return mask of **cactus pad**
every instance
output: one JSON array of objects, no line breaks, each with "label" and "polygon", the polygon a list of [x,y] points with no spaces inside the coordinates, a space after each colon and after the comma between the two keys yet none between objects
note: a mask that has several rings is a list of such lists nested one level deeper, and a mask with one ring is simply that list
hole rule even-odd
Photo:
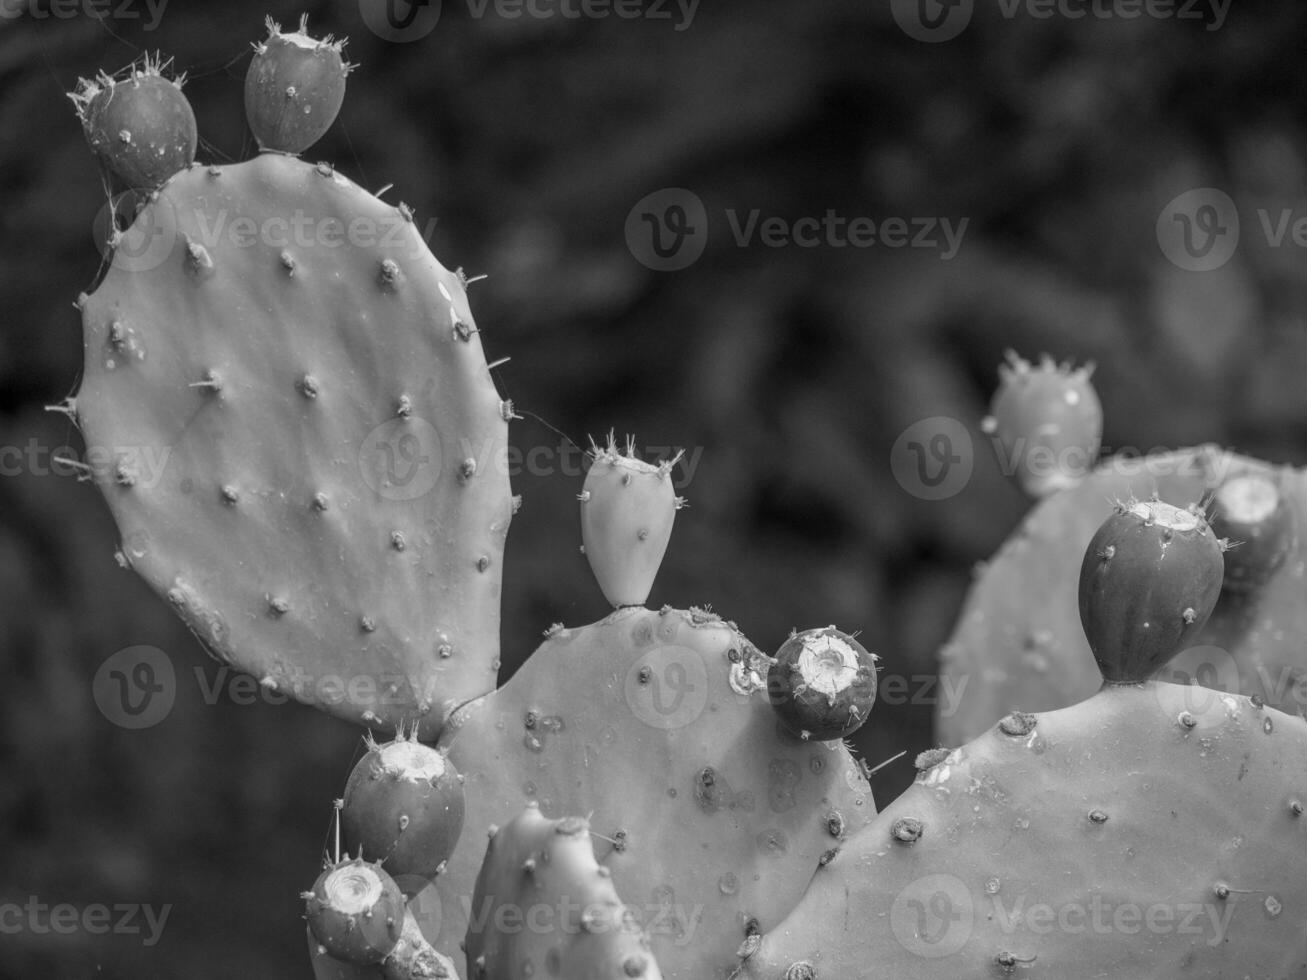
[{"label": "cactus pad", "polygon": [[548,821],[532,803],[514,821],[492,833],[472,902],[478,921],[471,924],[466,939],[469,980],[515,980],[522,977],[566,977],[578,980],[662,980],[636,915],[620,901],[609,871],[596,862],[587,820],[573,816]]},{"label": "cactus pad", "polygon": [[504,458],[506,414],[489,374],[462,280],[432,257],[405,207],[386,204],[324,165],[266,153],[241,165],[191,168],[170,180],[135,221],[151,235],[149,248],[115,258],[99,289],[79,300],[84,325],[85,373],[74,407],[87,443],[91,474],[103,491],[123,535],[120,561],[138,570],[176,609],[215,656],[258,677],[266,687],[365,724],[388,727],[413,719],[430,738],[453,709],[496,685],[501,556],[512,507]]},{"label": "cactus pad", "polygon": [[[766,699],[765,680],[770,660],[729,624],[699,611],[626,608],[589,627],[556,630],[503,688],[460,711],[441,740],[467,783],[466,840],[493,824],[504,824],[534,799],[547,815],[587,814],[602,863],[625,901],[639,911],[664,976],[688,980],[711,980],[732,965],[734,950],[752,931],[775,924],[791,908],[824,855],[875,814],[867,780],[841,742],[805,742],[787,732]],[[449,950],[462,936],[481,855],[461,845],[436,883],[443,900],[441,949]]]},{"label": "cactus pad", "polygon": [[1307,723],[1233,694],[1197,700],[1186,686],[1151,682],[1136,686],[1111,686],[1075,707],[1041,715],[1014,714],[980,738],[926,767],[915,783],[818,873],[793,915],[749,949],[743,972],[751,980],[880,976],[935,980],[963,977],[1289,977],[1307,974],[1307,936],[1300,927],[1307,907]]},{"label": "cactus pad", "polygon": [[[1274,476],[1297,528],[1307,519],[1307,481],[1300,472],[1206,446],[1132,459],[1113,458],[1096,469],[1083,483],[1053,495],[1037,505],[989,563],[980,568],[951,638],[941,650],[942,689],[959,693],[937,709],[938,736],[944,744],[957,745],[976,737],[1006,713],[1018,708],[1039,711],[1069,706],[1093,694],[1102,682],[1081,627],[1077,605],[1078,581],[1084,552],[1118,499],[1148,499],[1154,492],[1177,505],[1207,500],[1234,473],[1260,473]],[[1299,638],[1307,633],[1307,605],[1302,601],[1307,555],[1301,536],[1293,535],[1290,551],[1262,587],[1242,594],[1224,589],[1204,629],[1157,676],[1178,683],[1197,682],[1232,693],[1257,696],[1293,715],[1307,705],[1307,655]],[[1225,553],[1236,557],[1241,544]]]}]

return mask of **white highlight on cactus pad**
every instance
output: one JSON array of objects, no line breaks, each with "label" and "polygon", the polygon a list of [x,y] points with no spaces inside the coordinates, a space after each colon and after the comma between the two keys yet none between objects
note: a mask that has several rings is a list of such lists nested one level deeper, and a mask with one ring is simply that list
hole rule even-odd
[{"label": "white highlight on cactus pad", "polygon": [[1260,473],[1246,473],[1233,477],[1225,482],[1216,495],[1216,502],[1221,511],[1231,520],[1245,524],[1254,525],[1270,518],[1278,506],[1280,497],[1278,488],[1270,476]]},{"label": "white highlight on cactus pad", "polygon": [[804,638],[797,664],[801,676],[808,687],[830,698],[837,696],[853,684],[856,679],[859,666],[857,650],[840,636],[827,633],[821,633]]},{"label": "white highlight on cactus pad", "polygon": [[428,781],[443,776],[446,770],[446,762],[444,756],[436,750],[415,740],[401,739],[382,746],[378,749],[378,758],[381,765],[386,771],[395,773],[399,778],[414,782]]},{"label": "white highlight on cactus pad", "polygon": [[1191,531],[1200,527],[1201,519],[1197,514],[1162,501],[1151,500],[1149,501],[1138,501],[1129,505],[1130,513],[1143,520],[1176,531]]},{"label": "white highlight on cactus pad", "polygon": [[371,866],[359,863],[351,863],[333,870],[323,882],[324,901],[327,906],[345,915],[359,915],[373,908],[381,899],[384,889],[378,874]]}]

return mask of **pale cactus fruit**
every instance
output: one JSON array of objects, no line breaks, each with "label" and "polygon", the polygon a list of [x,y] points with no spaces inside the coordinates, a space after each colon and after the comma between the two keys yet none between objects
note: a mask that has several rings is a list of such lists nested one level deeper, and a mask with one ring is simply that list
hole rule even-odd
[{"label": "pale cactus fruit", "polygon": [[992,401],[989,415],[982,422],[982,430],[997,441],[1003,464],[1031,497],[1042,497],[1080,482],[1095,465],[1100,448],[1103,422],[1101,403],[1091,383],[1093,363],[1075,369],[1068,363],[1058,365],[1046,354],[1034,365],[1010,350],[1006,352],[1007,363],[999,367],[1000,385]]},{"label": "pale cactus fruit", "polygon": [[615,607],[645,604],[668,545],[676,511],[686,504],[675,492],[670,473],[682,454],[656,465],[637,459],[629,439],[625,453],[619,453],[611,435],[605,449],[592,445],[592,463],[580,495],[583,550],[606,598]]}]

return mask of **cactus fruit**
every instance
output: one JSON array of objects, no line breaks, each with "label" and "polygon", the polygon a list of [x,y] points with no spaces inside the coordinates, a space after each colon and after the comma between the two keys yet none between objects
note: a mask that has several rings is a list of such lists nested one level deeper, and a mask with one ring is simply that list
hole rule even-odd
[{"label": "cactus fruit", "polygon": [[951,980],[961,977],[1299,977],[1307,975],[1307,935],[1300,926],[1307,901],[1307,859],[1301,801],[1307,796],[1307,723],[1239,696],[1221,694],[1196,705],[1190,689],[1160,681],[1134,686],[1107,686],[1082,704],[1046,714],[1016,714],[926,769],[910,787],[820,869],[792,915],[745,948],[741,972],[749,980],[875,977]]},{"label": "cactus fruit", "polygon": [[516,980],[523,977],[556,977],[580,980],[661,980],[662,975],[641,929],[637,914],[622,903],[609,870],[596,863],[588,821],[575,816],[549,821],[532,802],[510,824],[493,831],[472,898],[474,917],[465,940],[468,980]]},{"label": "cactus fruit", "polygon": [[[494,688],[497,675],[501,555],[512,508],[506,465],[507,414],[491,380],[462,279],[432,257],[405,208],[385,204],[330,168],[265,153],[240,165],[189,169],[168,183],[137,219],[170,231],[155,267],[115,260],[95,294],[80,299],[85,335],[85,380],[73,404],[88,447],[132,447],[90,472],[106,495],[124,540],[120,560],[139,571],[172,604],[216,656],[255,675],[269,688],[370,726],[390,727],[415,718],[424,737],[433,737],[452,708]],[[294,235],[285,230],[291,213],[304,219]]]},{"label": "cactus fruit", "polygon": [[404,898],[391,876],[376,865],[367,864],[359,857],[330,865],[321,874],[310,891],[304,893],[306,917],[313,934],[332,958],[360,965],[379,963],[393,950],[399,938],[405,911]]},{"label": "cactus fruit", "polygon": [[79,78],[76,90],[70,94],[86,138],[101,165],[122,180],[131,189],[153,190],[193,163],[198,137],[195,117],[183,91],[184,74],[172,79],[163,75],[169,64],[159,56],[146,55],[139,65],[132,65],[117,77],[102,72],[94,79]]},{"label": "cactus fruit", "polygon": [[1184,510],[1157,499],[1119,503],[1091,540],[1085,552],[1079,579],[1079,613],[1089,646],[1106,682],[1135,683],[1148,679],[1201,631],[1217,602],[1224,572],[1222,554],[1224,548],[1196,505]]},{"label": "cactus fruit", "polygon": [[[971,740],[1017,706],[1039,711],[1067,706],[1092,695],[1103,681],[1091,658],[1078,613],[1076,585],[1086,547],[1118,499],[1147,498],[1154,492],[1169,500],[1202,500],[1214,493],[1232,473],[1259,473],[1275,480],[1295,528],[1307,517],[1307,480],[1300,471],[1277,467],[1209,445],[1137,458],[1115,457],[1106,461],[1080,485],[1038,503],[992,560],[980,567],[955,628],[940,655],[941,689],[960,693],[936,706],[938,736],[949,745]],[[1279,569],[1261,588],[1242,595],[1224,589],[1204,629],[1158,675],[1162,679],[1206,685],[1259,698],[1292,714],[1299,713],[1307,686],[1307,652],[1298,638],[1307,634],[1307,603],[1302,602],[1307,565],[1307,549],[1297,535]],[[1241,544],[1224,553],[1228,561]]]},{"label": "cactus fruit", "polygon": [[463,780],[444,754],[403,733],[393,741],[380,746],[368,736],[368,751],[352,770],[344,791],[341,823],[346,849],[378,861],[391,875],[435,878],[458,843],[464,820]]},{"label": "cactus fruit", "polygon": [[794,633],[778,650],[768,674],[769,697],[778,715],[789,731],[803,739],[828,740],[842,738],[855,732],[868,718],[876,696],[876,655],[870,653],[853,637],[832,627]]},{"label": "cactus fruit", "polygon": [[304,892],[311,963],[316,980],[459,980],[452,961],[434,949],[425,939],[416,919],[399,894],[394,880],[377,866],[368,865],[357,860],[341,862],[325,871],[312,891]]},{"label": "cactus fruit", "polygon": [[245,106],[249,125],[261,150],[299,154],[321,138],[333,123],[343,103],[347,75],[353,66],[343,60],[343,41],[334,41],[330,35],[319,41],[307,33],[307,15],[303,15],[297,31],[284,33],[271,18],[267,19],[268,38],[254,46],[255,52],[245,78]]},{"label": "cactus fruit", "polygon": [[580,498],[583,550],[606,598],[613,606],[642,605],[646,601],[669,542],[676,510],[685,505],[673,489],[670,472],[681,455],[656,465],[638,459],[629,440],[625,454],[618,452],[611,434],[605,449],[592,444],[592,463],[586,477]]},{"label": "cactus fruit", "polygon": [[1057,365],[1045,354],[1035,366],[1010,350],[1006,352],[1007,364],[999,366],[1000,384],[981,428],[999,444],[1006,467],[1010,467],[1024,490],[1033,497],[1041,497],[1079,482],[1093,468],[1100,448],[1103,420],[1101,404],[1090,380],[1094,367],[1091,363],[1076,369],[1069,364]]},{"label": "cactus fruit", "polygon": [[[440,740],[466,779],[468,831],[506,822],[534,799],[548,816],[585,813],[601,846],[600,857],[624,900],[641,911],[663,975],[680,980],[710,979],[752,929],[774,925],[790,909],[825,854],[872,817],[876,809],[866,778],[842,742],[803,742],[781,726],[764,693],[769,659],[727,622],[699,610],[625,608],[590,626],[556,630],[502,688],[458,711]],[[449,950],[463,935],[480,856],[461,846],[436,881],[444,910],[438,948]]]},{"label": "cactus fruit", "polygon": [[1212,520],[1213,530],[1217,535],[1230,541],[1233,546],[1225,553],[1225,573],[1223,586],[1227,593],[1245,595],[1263,588],[1280,569],[1289,553],[1294,549],[1296,533],[1293,510],[1281,489],[1281,479],[1265,472],[1250,471],[1235,474],[1226,479],[1214,495]]}]

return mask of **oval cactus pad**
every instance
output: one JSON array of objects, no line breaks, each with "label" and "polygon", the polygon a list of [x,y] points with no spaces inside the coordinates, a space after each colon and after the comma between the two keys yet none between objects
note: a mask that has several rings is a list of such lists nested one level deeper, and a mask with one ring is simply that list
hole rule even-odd
[{"label": "oval cactus pad", "polygon": [[172,178],[137,216],[99,289],[82,299],[86,375],[74,405],[88,445],[88,470],[107,498],[122,535],[121,561],[136,570],[175,607],[213,655],[258,677],[265,686],[347,718],[384,728],[415,720],[423,737],[434,737],[453,708],[494,688],[497,670],[501,556],[512,509],[506,465],[507,415],[490,377],[461,276],[446,269],[431,254],[405,206],[388,205],[329,168],[273,153],[234,166],[190,168]]}]

